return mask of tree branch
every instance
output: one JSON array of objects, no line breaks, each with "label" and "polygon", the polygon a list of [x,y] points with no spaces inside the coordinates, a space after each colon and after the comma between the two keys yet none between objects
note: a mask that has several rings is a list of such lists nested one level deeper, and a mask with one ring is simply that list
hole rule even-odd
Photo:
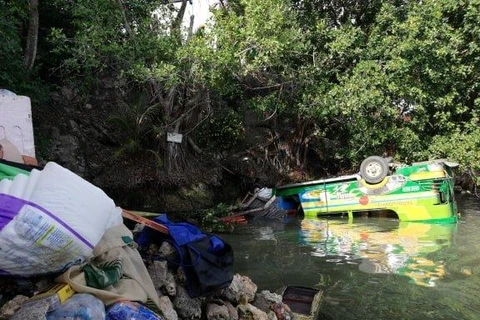
[{"label": "tree branch", "polygon": [[188,32],[188,36],[187,40],[190,40],[193,34],[194,17],[194,15],[191,15],[190,18],[190,22]]},{"label": "tree branch", "polygon": [[124,4],[122,0],[118,0],[118,3],[121,9],[123,18],[124,19],[125,27],[126,30],[128,34],[132,37],[133,35],[132,30],[129,23],[127,19],[126,12],[126,10]]},{"label": "tree branch", "polygon": [[185,13],[188,0],[183,0],[181,6],[175,19],[172,25],[172,29],[178,29],[181,25]]},{"label": "tree branch", "polygon": [[187,138],[187,140],[189,144],[196,153],[200,154],[204,153],[203,152],[199,146],[198,148],[198,146],[189,135]]},{"label": "tree branch", "polygon": [[37,50],[38,37],[39,21],[39,14],[38,10],[39,0],[30,0],[29,5],[29,24],[27,37],[25,50],[24,55],[24,63],[28,70],[30,70],[33,68],[36,56]]}]

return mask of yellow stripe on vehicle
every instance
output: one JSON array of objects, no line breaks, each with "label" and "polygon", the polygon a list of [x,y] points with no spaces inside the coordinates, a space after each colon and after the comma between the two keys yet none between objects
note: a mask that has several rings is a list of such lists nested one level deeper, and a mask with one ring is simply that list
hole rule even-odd
[{"label": "yellow stripe on vehicle", "polygon": [[423,172],[413,173],[409,176],[412,181],[423,180],[438,178],[445,178],[446,176],[446,172],[444,171],[440,171],[442,172]]},{"label": "yellow stripe on vehicle", "polygon": [[387,183],[389,179],[388,177],[385,177],[382,181],[376,184],[371,184],[367,183],[364,179],[359,180],[359,183],[363,186],[370,189],[379,189],[385,186]]}]

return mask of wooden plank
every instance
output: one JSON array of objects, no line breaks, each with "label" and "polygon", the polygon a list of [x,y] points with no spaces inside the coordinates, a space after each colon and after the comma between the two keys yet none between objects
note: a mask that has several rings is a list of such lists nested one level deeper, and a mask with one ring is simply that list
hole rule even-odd
[{"label": "wooden plank", "polygon": [[169,232],[168,228],[163,225],[136,214],[132,212],[122,209],[122,216],[127,219],[143,224],[148,227],[155,230],[165,234],[169,234]]},{"label": "wooden plank", "polygon": [[156,217],[160,215],[159,213],[155,213],[151,212],[141,211],[129,210],[127,211],[138,216],[139,216],[147,218],[152,218]]},{"label": "wooden plank", "polygon": [[231,216],[223,217],[219,218],[219,220],[225,223],[234,223],[243,224],[247,223],[245,216],[241,215],[243,216]]}]

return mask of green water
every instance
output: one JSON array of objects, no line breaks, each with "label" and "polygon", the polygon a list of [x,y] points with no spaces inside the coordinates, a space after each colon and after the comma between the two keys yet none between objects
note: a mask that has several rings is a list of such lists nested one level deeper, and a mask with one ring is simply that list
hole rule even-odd
[{"label": "green water", "polygon": [[259,222],[255,225],[238,228],[235,234],[222,236],[234,247],[236,272],[249,276],[259,287],[259,291],[264,289],[273,291],[286,285],[300,285],[324,290],[324,300],[321,307],[323,314],[335,319],[480,319],[480,199],[463,195],[458,200],[462,216],[457,224],[401,223],[395,220],[379,218],[357,218],[350,222],[346,219],[291,220],[286,223],[267,221]]}]

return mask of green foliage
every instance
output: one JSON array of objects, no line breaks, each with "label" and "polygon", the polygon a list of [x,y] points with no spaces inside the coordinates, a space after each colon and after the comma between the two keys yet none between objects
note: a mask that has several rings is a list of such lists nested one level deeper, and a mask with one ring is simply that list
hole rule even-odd
[{"label": "green foliage", "polygon": [[25,67],[23,59],[24,58],[23,45],[25,40],[24,31],[28,26],[28,1],[16,1],[12,2],[0,0],[0,64],[0,88],[4,88],[14,92],[20,95],[28,95],[36,103],[45,101],[47,98],[47,92],[48,86],[40,81],[36,68],[29,70]]},{"label": "green foliage", "polygon": [[231,109],[227,109],[213,114],[204,120],[201,124],[196,135],[199,145],[211,151],[214,150],[231,150],[240,144],[244,136],[242,120],[241,116],[236,113]]},{"label": "green foliage", "polygon": [[215,207],[206,210],[200,213],[201,217],[201,223],[202,229],[208,232],[217,232],[215,233],[224,232],[232,232],[234,227],[232,224],[226,223],[218,219],[232,214],[232,207],[223,203],[219,203]]},{"label": "green foliage", "polygon": [[145,73],[142,69],[147,68],[159,61],[172,58],[173,43],[166,34],[165,25],[155,24],[155,16],[151,13],[162,4],[162,1],[143,1],[139,0],[123,1],[107,1],[81,0],[74,3],[64,3],[60,5],[72,15],[71,30],[52,28],[49,34],[49,40],[53,47],[52,52],[64,57],[57,71],[66,76],[83,78],[94,83],[99,74],[109,74],[119,78],[126,75],[136,78],[144,79]]},{"label": "green foliage", "polygon": [[458,132],[472,132],[471,125],[478,116],[478,82],[479,68],[478,57],[480,29],[475,22],[480,18],[479,1],[457,2],[452,0],[412,2],[388,1],[373,1],[367,5],[360,1],[333,2],[328,4],[317,0],[293,1],[269,0],[263,2],[243,0],[235,10],[215,12],[215,24],[192,44],[199,54],[195,62],[206,83],[224,93],[233,91],[224,88],[242,89],[245,106],[263,112],[276,112],[279,118],[305,122],[313,121],[317,124],[301,134],[326,141],[334,146],[335,153],[326,156],[332,161],[349,164],[358,163],[368,155],[389,153],[399,160],[414,161],[444,154],[437,148],[452,137],[458,137],[466,149],[458,151],[464,161],[475,167],[480,163],[466,151],[472,149],[467,135]]},{"label": "green foliage", "polygon": [[[242,145],[243,125],[240,115],[248,108],[272,117],[271,131],[283,141],[291,137],[290,157],[297,157],[294,166],[304,166],[302,155],[313,153],[327,165],[350,166],[373,154],[392,154],[398,160],[413,161],[442,156],[456,158],[473,176],[479,173],[478,138],[480,63],[480,1],[429,0],[421,1],[375,1],[267,0],[262,1],[244,0],[229,1],[229,6],[212,8],[213,20],[187,38],[181,29],[171,29],[176,12],[162,0],[91,0],[67,1],[53,0],[39,5],[42,15],[51,18],[41,26],[39,70],[82,85],[88,95],[105,78],[119,80],[118,92],[129,102],[127,110],[120,108],[115,121],[123,146],[118,153],[133,154],[160,145],[166,151],[179,149],[166,147],[165,133],[174,131],[194,137],[198,145],[212,152],[232,151]],[[4,0],[0,0],[0,31],[2,37],[0,75],[0,85],[21,93],[39,88],[37,71],[25,72],[22,60],[28,6],[27,0],[9,4]],[[137,103],[131,102],[139,91],[148,97]],[[447,142],[458,139],[454,147]],[[328,153],[318,150],[335,150]]]},{"label": "green foliage", "polygon": [[[0,3],[0,32],[2,44],[0,47],[0,59],[2,62],[0,65],[0,85],[11,90],[15,90],[21,82],[25,81],[27,79],[20,79],[17,77],[13,77],[14,74],[25,75],[25,69],[23,65],[23,57],[22,38],[18,31],[22,26],[25,20],[27,11],[27,7],[25,3],[12,6],[7,5],[6,1],[2,0]],[[8,63],[4,63],[7,61],[11,61]]]},{"label": "green foliage", "polygon": [[480,127],[478,122],[474,122],[464,130],[457,129],[449,135],[440,135],[434,136],[430,145],[424,154],[425,157],[438,158],[445,158],[457,161],[460,165],[461,171],[469,174],[473,179],[480,186],[479,180],[474,177],[480,177]]},{"label": "green foliage", "polygon": [[136,103],[123,107],[109,117],[109,123],[120,145],[115,154],[115,156],[123,158],[134,158],[146,154],[153,155],[159,167],[163,164],[162,158],[155,149],[155,144],[159,137],[165,133],[156,124],[160,123],[159,118],[158,109],[156,105],[148,106],[141,96]]}]

